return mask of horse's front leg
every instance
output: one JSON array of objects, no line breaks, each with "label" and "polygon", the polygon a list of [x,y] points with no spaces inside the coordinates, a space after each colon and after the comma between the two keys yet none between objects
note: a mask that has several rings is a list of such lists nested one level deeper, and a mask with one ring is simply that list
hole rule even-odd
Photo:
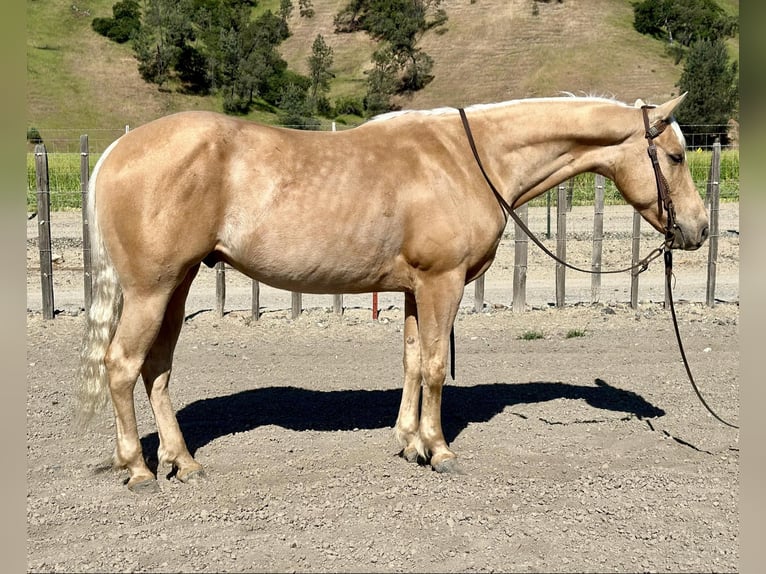
[{"label": "horse's front leg", "polygon": [[463,292],[465,273],[457,271],[424,281],[416,296],[421,359],[422,387],[421,413],[419,423],[417,447],[418,452],[424,459],[429,461],[433,469],[439,472],[460,472],[455,453],[448,446],[442,430],[441,417],[442,390],[446,376],[449,347],[449,337]]},{"label": "horse's front leg", "polygon": [[420,339],[418,325],[417,309],[414,294],[405,292],[404,347],[403,359],[404,375],[404,383],[401,401],[395,429],[396,438],[403,448],[400,454],[410,462],[415,462],[418,456],[417,447],[419,424],[419,415],[422,375],[421,364]]}]

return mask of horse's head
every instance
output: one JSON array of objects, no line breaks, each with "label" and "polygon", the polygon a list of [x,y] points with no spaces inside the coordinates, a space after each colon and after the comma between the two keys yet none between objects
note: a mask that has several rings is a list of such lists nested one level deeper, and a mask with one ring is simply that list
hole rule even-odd
[{"label": "horse's head", "polygon": [[[671,247],[689,250],[698,249],[705,241],[709,232],[707,212],[692,179],[686,158],[684,137],[672,114],[684,98],[684,94],[661,105],[646,110],[650,129],[654,133],[660,132],[652,140],[656,148],[657,161],[662,175],[667,183],[668,196],[676,216],[671,231],[672,237],[669,241]],[[652,160],[648,153],[648,142],[644,135],[642,115],[636,114],[637,135],[626,140],[623,153],[614,167],[614,181],[627,201],[658,231],[665,233],[668,215],[667,209],[659,209],[657,181]],[[644,103],[638,100],[635,107],[641,108]]]}]

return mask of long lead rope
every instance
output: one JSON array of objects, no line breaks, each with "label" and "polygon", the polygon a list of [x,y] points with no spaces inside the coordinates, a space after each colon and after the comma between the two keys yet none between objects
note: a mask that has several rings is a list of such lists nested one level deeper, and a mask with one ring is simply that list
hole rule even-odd
[{"label": "long lead rope", "polygon": [[702,404],[713,417],[723,424],[734,429],[739,429],[739,426],[725,420],[714,411],[708,404],[703,397],[696,383],[691,371],[685,352],[680,333],[673,300],[672,289],[672,250],[666,249],[664,253],[666,282],[666,288],[668,292],[668,297],[673,323],[675,333],[679,349],[687,375],[694,391]]}]

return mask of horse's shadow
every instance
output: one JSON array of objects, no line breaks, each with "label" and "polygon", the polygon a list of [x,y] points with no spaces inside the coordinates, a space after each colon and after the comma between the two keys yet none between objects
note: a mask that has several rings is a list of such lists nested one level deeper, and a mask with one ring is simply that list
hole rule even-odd
[{"label": "horse's shadow", "polygon": [[[401,395],[401,389],[320,391],[291,387],[266,387],[193,402],[179,410],[177,417],[192,456],[200,448],[220,437],[235,433],[248,431],[264,425],[274,425],[293,430],[339,431],[391,427],[395,421]],[[581,399],[594,408],[623,413],[641,418],[661,417],[666,413],[634,392],[616,388],[597,378],[594,387],[557,382],[544,382],[484,384],[467,387],[449,385],[444,390],[442,419],[445,438],[451,443],[471,422],[487,422],[505,408],[520,404],[538,403],[558,399]],[[158,434],[152,433],[142,438],[142,446],[145,453],[155,453],[158,445]]]}]

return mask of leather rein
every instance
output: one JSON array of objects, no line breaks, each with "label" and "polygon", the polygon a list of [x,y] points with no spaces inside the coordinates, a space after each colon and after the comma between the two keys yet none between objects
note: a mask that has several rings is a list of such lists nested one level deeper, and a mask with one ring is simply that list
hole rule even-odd
[{"label": "leather rein", "polygon": [[[709,413],[720,422],[727,426],[738,429],[737,425],[728,422],[715,413],[704,399],[696,384],[688,363],[681,338],[673,302],[672,289],[673,276],[672,269],[672,255],[673,231],[677,227],[674,206],[669,194],[669,186],[660,166],[654,141],[669,124],[665,121],[653,126],[649,123],[648,110],[655,106],[643,105],[641,109],[648,147],[647,151],[653,167],[658,194],[658,209],[660,220],[664,209],[667,214],[665,229],[665,238],[662,245],[652,251],[637,263],[629,267],[617,270],[593,270],[583,269],[570,264],[558,257],[551,251],[531,232],[527,226],[515,212],[514,207],[506,201],[492,182],[481,161],[467,117],[463,108],[458,109],[465,133],[476,162],[487,184],[495,196],[503,212],[505,220],[510,216],[521,230],[539,247],[549,256],[559,263],[573,270],[591,274],[621,273],[638,269],[635,273],[639,274],[647,269],[650,262],[660,255],[664,255],[666,286],[676,338],[687,375],[698,398]],[[454,328],[451,334],[451,345],[454,350]],[[454,352],[452,358],[452,371],[454,380]]]}]

